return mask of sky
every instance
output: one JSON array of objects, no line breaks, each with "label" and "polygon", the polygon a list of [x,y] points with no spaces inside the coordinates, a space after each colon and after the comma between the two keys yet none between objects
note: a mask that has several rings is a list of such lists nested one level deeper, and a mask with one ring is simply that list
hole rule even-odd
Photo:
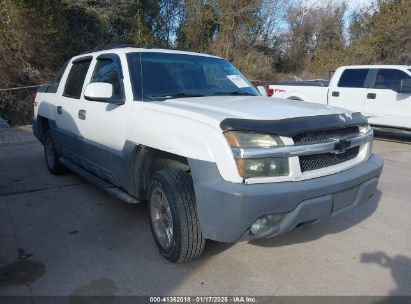
[{"label": "sky", "polygon": [[[332,1],[336,3],[340,3],[345,2],[348,6],[348,8],[351,12],[351,10],[355,10],[367,7],[371,5],[371,4],[375,2],[375,0],[334,0]],[[317,0],[303,0],[303,2],[307,3],[307,6],[318,4],[320,4],[325,1]]]},{"label": "sky", "polygon": [[[347,29],[349,24],[351,14],[356,11],[369,7],[377,1],[378,0],[300,0],[308,7],[312,7],[316,5],[320,5],[325,3],[324,2],[328,3],[329,2],[337,4],[346,3],[347,5],[347,10],[344,17],[345,24],[345,28]],[[287,25],[284,19],[280,24],[280,30],[287,30]]]},{"label": "sky", "polygon": [[370,6],[371,4],[375,2],[376,1],[370,0],[348,0],[344,2],[347,3],[348,6],[350,10],[360,9],[366,7]]}]

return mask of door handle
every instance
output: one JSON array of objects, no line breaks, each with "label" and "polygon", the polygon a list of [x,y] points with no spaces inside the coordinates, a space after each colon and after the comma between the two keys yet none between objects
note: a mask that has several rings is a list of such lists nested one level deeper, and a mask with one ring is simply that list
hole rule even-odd
[{"label": "door handle", "polygon": [[367,96],[368,99],[375,99],[376,97],[376,93],[368,93]]},{"label": "door handle", "polygon": [[337,91],[333,91],[332,94],[333,97],[339,97],[339,94],[341,94]]},{"label": "door handle", "polygon": [[56,110],[57,112],[57,114],[61,115],[62,113],[62,106],[57,106]]},{"label": "door handle", "polygon": [[86,110],[79,110],[78,114],[78,118],[82,120],[85,120],[86,118]]}]

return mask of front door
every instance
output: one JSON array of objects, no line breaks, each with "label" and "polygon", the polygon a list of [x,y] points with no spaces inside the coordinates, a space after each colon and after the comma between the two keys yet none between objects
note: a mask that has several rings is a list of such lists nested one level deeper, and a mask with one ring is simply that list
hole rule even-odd
[{"label": "front door", "polygon": [[411,77],[401,70],[393,69],[379,69],[376,73],[375,80],[371,88],[367,89],[367,92],[365,104],[365,112],[371,124],[377,125],[398,127],[411,129],[411,94],[399,93],[397,92],[399,88],[401,79],[411,79]]},{"label": "front door", "polygon": [[83,155],[86,159],[86,166],[88,170],[117,186],[123,184],[121,181],[127,177],[128,169],[127,170],[128,148],[126,145],[126,133],[127,129],[128,113],[123,80],[123,76],[120,59],[117,54],[104,54],[96,58],[92,65],[92,72],[87,76],[86,84],[98,82],[103,82],[112,84],[113,88],[113,94],[111,98],[105,101],[92,101],[82,97],[82,104],[80,109],[82,118],[79,123],[79,126],[82,136]]}]

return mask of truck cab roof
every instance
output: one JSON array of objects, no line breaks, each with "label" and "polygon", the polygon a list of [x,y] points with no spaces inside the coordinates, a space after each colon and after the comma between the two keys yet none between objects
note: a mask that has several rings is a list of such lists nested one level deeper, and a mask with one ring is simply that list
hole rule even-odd
[{"label": "truck cab roof", "polygon": [[166,53],[171,54],[181,54],[197,56],[216,58],[223,59],[220,57],[208,54],[193,52],[179,50],[173,49],[158,48],[154,48],[147,46],[123,45],[114,45],[112,46],[99,47],[93,50],[85,52],[79,55],[72,58],[74,60],[86,56],[94,55],[98,55],[106,53],[111,53],[120,54],[138,52]]},{"label": "truck cab roof", "polygon": [[339,68],[342,69],[382,69],[410,69],[411,67],[411,66],[403,65],[346,65],[348,66],[343,66]]}]

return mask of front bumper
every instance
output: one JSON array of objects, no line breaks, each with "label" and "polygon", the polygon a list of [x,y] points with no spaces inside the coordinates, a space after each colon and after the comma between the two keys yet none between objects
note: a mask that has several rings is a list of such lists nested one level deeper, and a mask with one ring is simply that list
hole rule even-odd
[{"label": "front bumper", "polygon": [[[374,194],[383,166],[383,160],[374,154],[366,162],[340,173],[302,181],[259,184],[237,184],[225,181],[221,178],[215,163],[189,159],[189,163],[193,178],[197,204],[197,209],[201,226],[205,238],[223,242],[234,242],[278,235],[293,229],[299,224],[323,219],[337,214],[349,209],[366,200]],[[267,214],[288,213],[279,225],[274,227],[262,236],[256,237],[249,232],[249,228],[255,220]]]}]

